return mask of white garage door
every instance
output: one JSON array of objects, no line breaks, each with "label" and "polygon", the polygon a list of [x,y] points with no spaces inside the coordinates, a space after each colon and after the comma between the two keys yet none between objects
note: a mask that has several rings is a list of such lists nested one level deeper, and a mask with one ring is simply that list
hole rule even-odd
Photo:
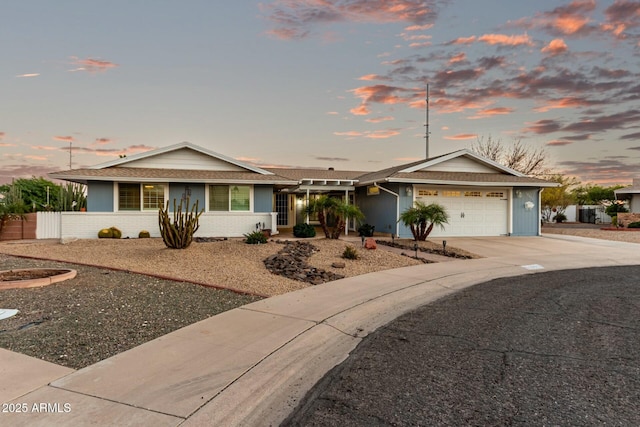
[{"label": "white garage door", "polygon": [[449,222],[443,230],[436,226],[429,237],[462,236],[495,236],[506,235],[508,231],[508,189],[482,188],[450,188],[446,189],[425,187],[417,189],[416,200],[426,204],[437,203],[445,207],[449,216]]}]

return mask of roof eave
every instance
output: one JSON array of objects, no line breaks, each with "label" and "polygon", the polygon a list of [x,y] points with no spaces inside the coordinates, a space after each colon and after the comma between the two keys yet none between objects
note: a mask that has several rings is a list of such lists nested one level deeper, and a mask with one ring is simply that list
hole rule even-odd
[{"label": "roof eave", "polygon": [[481,181],[462,181],[448,180],[422,179],[400,178],[386,178],[385,181],[391,183],[414,184],[443,185],[472,186],[503,187],[557,187],[561,184],[549,182],[518,182],[504,181],[506,182],[494,181],[485,182]]}]

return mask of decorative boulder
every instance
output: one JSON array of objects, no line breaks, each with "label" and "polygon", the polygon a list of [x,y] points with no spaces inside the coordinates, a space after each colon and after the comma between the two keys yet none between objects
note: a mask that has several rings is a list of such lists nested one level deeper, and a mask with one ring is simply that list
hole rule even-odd
[{"label": "decorative boulder", "polygon": [[374,238],[373,238],[370,237],[366,239],[364,245],[365,249],[377,249],[377,244]]}]

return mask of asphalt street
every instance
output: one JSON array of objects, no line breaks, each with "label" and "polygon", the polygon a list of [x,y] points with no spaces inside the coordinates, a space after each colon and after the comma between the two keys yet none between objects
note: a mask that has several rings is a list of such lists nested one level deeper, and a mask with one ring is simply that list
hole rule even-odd
[{"label": "asphalt street", "polygon": [[283,425],[324,426],[360,426],[509,425],[640,426],[640,266],[612,267],[544,272],[495,280],[469,288],[404,315],[366,337],[344,362],[328,373],[305,397]]}]

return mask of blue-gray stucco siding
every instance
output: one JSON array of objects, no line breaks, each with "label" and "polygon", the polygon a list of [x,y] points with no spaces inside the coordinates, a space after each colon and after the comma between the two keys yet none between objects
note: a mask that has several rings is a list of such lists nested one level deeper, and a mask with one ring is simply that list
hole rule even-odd
[{"label": "blue-gray stucco siding", "polygon": [[87,212],[114,212],[114,182],[92,181],[87,182]]},{"label": "blue-gray stucco siding", "polygon": [[[512,201],[513,217],[513,236],[537,236],[539,231],[540,218],[539,193],[539,188],[514,188]],[[525,204],[532,201],[533,205],[532,209],[526,209]]]},{"label": "blue-gray stucco siding", "polygon": [[254,212],[273,212],[273,185],[254,185]]},{"label": "blue-gray stucco siding", "polygon": [[[173,201],[176,200],[176,206],[178,206],[183,198],[189,196],[189,210],[191,210],[195,203],[198,202],[198,211],[206,209],[205,188],[204,184],[198,183],[169,183],[169,210],[173,212]],[[183,204],[183,213],[185,210],[187,205]]]},{"label": "blue-gray stucco siding", "polygon": [[[399,195],[397,196],[381,189],[378,195],[367,195],[367,189],[363,187],[357,189],[357,203],[361,210],[365,216],[364,222],[371,225],[375,226],[375,231],[381,233],[396,233],[397,215],[397,204],[399,198],[399,213],[401,213],[412,205],[412,197],[406,195],[405,187],[397,184],[385,184],[380,186]],[[402,224],[399,224],[399,231],[400,237],[411,237],[410,230]]]}]

